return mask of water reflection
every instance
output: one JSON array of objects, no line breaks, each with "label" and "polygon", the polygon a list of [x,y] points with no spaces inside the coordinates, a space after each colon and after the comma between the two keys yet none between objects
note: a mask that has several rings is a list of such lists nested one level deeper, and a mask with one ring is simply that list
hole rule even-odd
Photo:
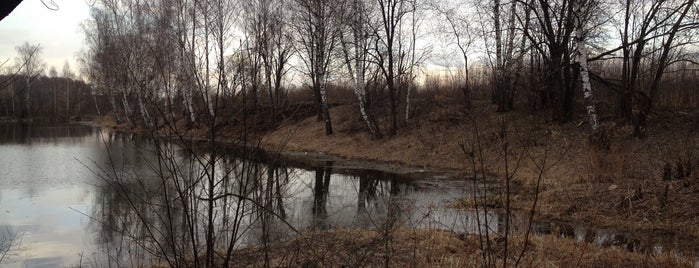
[{"label": "water reflection", "polygon": [[[331,160],[315,166],[293,167],[279,158],[270,160],[270,156],[257,153],[246,156],[234,149],[222,151],[217,156],[206,153],[191,153],[173,148],[171,144],[150,144],[158,148],[144,150],[148,152],[159,152],[160,156],[146,156],[142,158],[161,162],[160,167],[144,173],[118,173],[107,176],[99,191],[102,202],[97,202],[94,214],[97,221],[107,223],[94,225],[95,232],[100,232],[101,244],[119,248],[114,242],[128,240],[127,245],[138,244],[148,252],[156,252],[159,257],[176,261],[183,252],[200,252],[206,241],[209,225],[214,229],[218,248],[237,248],[255,244],[264,244],[293,236],[297,230],[312,229],[322,230],[341,227],[372,229],[383,228],[387,225],[444,228],[458,232],[474,232],[480,227],[498,231],[498,214],[493,211],[479,215],[481,219],[487,217],[491,220],[488,226],[479,225],[474,212],[446,208],[446,204],[469,193],[470,183],[455,181],[434,182],[409,180],[399,175],[369,170],[348,170],[334,167]],[[206,220],[213,214],[213,224]]]},{"label": "water reflection", "polygon": [[53,124],[12,123],[0,123],[0,144],[20,144],[43,143],[64,143],[68,142],[77,143],[81,142],[83,138],[92,135],[98,129],[85,125]]},{"label": "water reflection", "polygon": [[[300,163],[248,148],[230,148],[216,147],[213,153],[205,145],[188,147],[143,136],[80,125],[52,125],[0,124],[0,242],[10,234],[2,233],[2,229],[22,235],[20,249],[1,265],[11,267],[66,266],[93,266],[136,267],[155,262],[179,265],[212,247],[223,252],[253,244],[265,244],[295,235],[297,230],[312,229],[352,228],[379,229],[388,226],[408,226],[438,228],[463,233],[477,233],[479,229],[498,233],[504,226],[504,217],[497,211],[463,211],[447,208],[446,204],[471,193],[472,182],[450,180],[406,178],[402,175],[347,167],[344,163],[329,161]],[[663,240],[643,239],[623,233],[550,223],[537,223],[536,232],[558,234],[604,245],[624,247],[634,251],[653,252],[692,247],[678,238]],[[526,231],[526,216],[512,215],[512,231]],[[9,247],[0,243],[0,250]]]}]

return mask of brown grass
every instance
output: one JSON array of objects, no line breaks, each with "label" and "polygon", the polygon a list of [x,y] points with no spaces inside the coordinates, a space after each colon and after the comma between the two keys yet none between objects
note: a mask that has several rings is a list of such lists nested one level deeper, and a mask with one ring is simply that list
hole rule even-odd
[{"label": "brown grass", "polygon": [[[395,137],[376,139],[370,136],[367,131],[347,131],[360,125],[355,106],[347,105],[331,109],[331,117],[335,122],[336,135],[325,136],[322,122],[310,117],[298,123],[284,125],[263,137],[264,146],[295,151],[323,152],[351,159],[376,160],[401,165],[429,168],[462,170],[466,176],[472,173],[468,158],[461,149],[461,145],[475,152],[474,121],[478,126],[486,173],[504,177],[502,145],[506,139],[509,145],[509,167],[514,167],[518,156],[525,152],[513,181],[521,187],[513,198],[515,207],[530,208],[539,169],[535,163],[540,165],[545,152],[548,169],[543,178],[538,212],[547,217],[593,222],[598,226],[614,226],[621,229],[653,230],[658,228],[675,232],[682,232],[693,237],[699,237],[699,229],[695,223],[699,221],[699,212],[695,208],[699,203],[699,181],[696,170],[689,179],[662,181],[662,173],[665,163],[674,163],[677,155],[699,155],[698,149],[687,144],[699,144],[699,136],[695,134],[697,114],[657,113],[651,118],[646,137],[640,139],[632,137],[632,127],[605,124],[612,145],[609,151],[599,152],[588,147],[588,126],[580,119],[568,124],[560,125],[547,122],[548,114],[533,115],[517,111],[502,115],[493,112],[494,108],[487,106],[467,116],[434,102],[433,108],[424,110],[411,120]],[[508,124],[508,137],[502,139],[500,122],[504,119]],[[698,166],[694,158],[694,167]]]},{"label": "brown grass", "polygon": [[[337,229],[326,231],[310,231],[290,240],[272,244],[267,249],[258,245],[236,251],[236,267],[263,267],[265,251],[269,253],[270,264],[274,267],[379,267],[385,266],[387,258],[391,267],[480,267],[484,264],[477,237],[458,235],[448,232],[429,229],[401,229],[390,233],[387,248],[385,232],[348,229]],[[691,260],[670,254],[644,254],[632,253],[620,248],[603,248],[586,243],[580,243],[570,239],[563,239],[553,236],[536,236],[530,238],[528,250],[520,262],[520,267],[693,267]],[[522,249],[524,238],[516,235],[511,241],[509,264],[513,264]],[[494,238],[492,252],[498,267],[502,265],[502,244],[498,244],[499,238]]]},{"label": "brown grass", "polygon": [[[291,151],[321,152],[346,158],[385,162],[389,165],[458,170],[466,177],[472,174],[468,152],[478,156],[477,140],[482,148],[484,169],[478,171],[504,178],[504,156],[502,149],[505,141],[508,145],[508,163],[510,170],[517,164],[518,157],[523,156],[513,179],[516,191],[512,197],[514,209],[529,209],[534,199],[536,181],[545,158],[547,170],[543,177],[537,211],[539,218],[580,222],[595,227],[605,227],[635,233],[659,232],[682,237],[692,242],[690,246],[696,248],[699,235],[699,210],[695,210],[699,203],[699,134],[699,112],[656,112],[650,117],[645,137],[639,138],[632,137],[632,127],[607,122],[603,125],[611,142],[610,151],[595,151],[588,146],[588,127],[583,117],[562,125],[550,123],[548,113],[532,114],[516,110],[503,115],[495,113],[494,108],[486,103],[476,103],[472,112],[465,114],[446,98],[435,98],[431,100],[415,101],[414,110],[415,116],[401,127],[397,136],[375,139],[365,130],[355,105],[341,105],[331,108],[331,117],[334,123],[335,135],[329,136],[324,135],[324,125],[313,116],[287,121],[275,129],[263,133],[262,144],[269,149],[278,148]],[[694,170],[690,177],[663,180],[665,167],[669,165],[674,173],[679,164],[689,161]],[[568,266],[580,260],[560,257],[550,263],[536,261],[536,265],[549,266],[553,265]],[[185,133],[193,138],[202,137],[209,131],[204,128],[190,126]],[[220,130],[222,141],[235,141],[235,132],[224,125]],[[598,266],[593,255],[584,255],[589,267]],[[504,119],[509,129],[505,137],[500,126]],[[612,249],[607,254],[623,254]],[[547,241],[541,245],[546,246],[555,242]],[[477,125],[479,137],[474,135]],[[102,123],[110,127],[109,121]]]}]

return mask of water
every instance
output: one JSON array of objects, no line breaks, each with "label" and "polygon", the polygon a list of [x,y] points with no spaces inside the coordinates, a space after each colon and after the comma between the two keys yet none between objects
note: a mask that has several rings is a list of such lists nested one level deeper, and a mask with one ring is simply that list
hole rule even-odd
[{"label": "water", "polygon": [[[98,266],[108,261],[127,266],[148,262],[146,257],[136,261],[129,257],[149,254],[137,250],[127,251],[144,232],[141,218],[165,229],[164,213],[155,206],[164,200],[159,175],[180,173],[178,177],[184,181],[185,173],[199,175],[202,169],[189,160],[211,156],[206,154],[190,154],[180,147],[170,144],[159,144],[146,137],[85,125],[9,124],[0,124],[0,252],[7,252],[0,266],[24,267]],[[441,180],[439,174],[418,174],[419,180],[395,174],[362,169],[347,163],[331,162],[299,163],[303,168],[289,166],[288,161],[277,160],[270,164],[270,155],[256,154],[257,161],[241,160],[233,156],[241,154],[231,149],[218,155],[216,172],[221,179],[223,173],[240,170],[240,166],[247,166],[246,172],[263,182],[252,190],[251,196],[262,203],[268,199],[271,209],[297,230],[312,228],[323,229],[342,227],[377,228],[390,215],[401,225],[448,228],[464,231],[476,231],[475,215],[445,208],[448,203],[469,193],[469,183]],[[249,228],[237,236],[237,247],[259,243],[264,224],[277,239],[292,234],[292,228],[277,220],[259,221],[260,211],[247,204],[246,215],[240,225]],[[167,148],[180,167],[179,171],[157,171],[158,156],[153,152],[157,145]],[[257,188],[271,189],[275,195],[267,195]],[[143,203],[140,213],[132,203]],[[489,228],[497,230],[497,219]],[[223,215],[217,218],[223,227]],[[202,202],[195,203],[203,210]],[[489,213],[495,220],[498,214]]]},{"label": "water", "polygon": [[[207,165],[212,154],[207,153],[206,144],[189,149],[173,143],[87,125],[13,124],[0,124],[0,263],[0,267],[102,267],[107,265],[133,267],[154,261],[163,263],[162,257],[186,252],[190,234],[197,237],[201,249],[207,204],[208,178],[215,179],[214,225],[218,236],[217,248],[229,246],[227,237],[234,237],[236,248],[294,236],[294,230],[344,228],[379,229],[389,222],[398,226],[430,227],[472,234],[485,229],[498,233],[505,227],[501,212],[491,210],[487,212],[488,225],[477,222],[487,217],[470,210],[450,209],[449,204],[457,199],[468,198],[473,191],[473,182],[453,179],[454,174],[377,165],[372,163],[352,162],[321,155],[293,154],[277,157],[272,154],[218,146],[213,167]],[[605,246],[616,246],[647,253],[673,252],[679,255],[698,256],[693,243],[686,244],[680,235],[640,235],[612,229],[600,230],[583,225],[537,222],[533,231],[543,234],[555,234]],[[517,233],[527,229],[525,213],[514,213],[511,229]],[[249,199],[242,201],[231,195],[242,193]],[[196,227],[188,229],[187,220],[197,222]],[[161,257],[152,261],[154,254]]]}]

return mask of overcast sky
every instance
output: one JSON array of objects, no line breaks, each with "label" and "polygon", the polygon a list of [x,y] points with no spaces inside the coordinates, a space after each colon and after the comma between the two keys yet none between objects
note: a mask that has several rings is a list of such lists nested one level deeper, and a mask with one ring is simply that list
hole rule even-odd
[{"label": "overcast sky", "polygon": [[[59,10],[53,11],[46,7],[41,0],[23,0],[21,4],[8,16],[0,22],[0,63],[8,59],[13,61],[17,54],[15,48],[26,41],[32,44],[40,44],[42,48],[42,57],[46,63],[47,69],[54,65],[60,74],[64,62],[68,60],[72,70],[76,72],[78,68],[75,61],[76,55],[81,49],[84,38],[79,25],[89,17],[89,7],[85,0],[53,0]],[[50,6],[51,0],[43,0]]]}]

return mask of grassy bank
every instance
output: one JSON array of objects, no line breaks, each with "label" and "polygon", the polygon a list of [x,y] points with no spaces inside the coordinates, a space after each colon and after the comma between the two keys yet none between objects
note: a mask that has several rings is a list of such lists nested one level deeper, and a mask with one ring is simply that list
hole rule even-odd
[{"label": "grassy bank", "polygon": [[[651,237],[658,234],[676,238],[685,249],[696,252],[699,233],[699,212],[695,209],[699,203],[699,179],[696,171],[699,152],[699,118],[696,113],[670,112],[656,112],[651,116],[644,137],[633,137],[631,127],[608,122],[604,126],[610,141],[609,151],[591,149],[588,142],[588,126],[582,118],[562,126],[548,121],[549,115],[515,111],[504,114],[494,112],[494,107],[479,104],[482,109],[465,113],[433,103],[424,103],[416,107],[414,116],[393,137],[373,138],[365,129],[353,105],[336,106],[330,110],[336,134],[325,136],[324,124],[313,116],[288,120],[274,127],[268,127],[256,132],[253,139],[268,149],[326,153],[349,159],[379,161],[397,166],[458,170],[463,174],[459,179],[469,179],[474,172],[489,174],[499,178],[511,177],[513,208],[529,211],[536,200],[536,218],[540,220],[574,222],[595,228],[604,228]],[[385,263],[386,253],[382,253],[376,239],[385,239],[370,231],[358,234],[351,230],[335,230],[308,234],[295,240],[273,245],[270,262],[281,265],[305,265],[311,263],[333,266],[338,263],[348,265]],[[534,267],[576,266],[591,267],[605,266],[658,267],[692,266],[691,262],[683,262],[670,254],[650,255],[631,253],[623,248],[601,248],[589,243],[581,243],[552,236],[531,237],[531,247],[522,262],[525,266]],[[393,265],[414,264],[418,266],[475,266],[480,261],[477,240],[439,231],[401,230],[392,241],[400,246],[389,261]],[[239,127],[223,124],[216,132],[222,142],[238,142]],[[208,128],[178,124],[178,130],[186,136],[194,139],[207,137]],[[240,251],[241,260],[251,261],[260,248],[253,247]],[[361,259],[351,254],[366,248],[375,248]],[[106,120],[101,123],[116,128],[129,128],[124,125],[116,125]],[[299,244],[309,240],[317,243],[310,249]],[[517,236],[513,245],[523,244],[523,238]],[[165,135],[169,132],[161,128],[160,133]],[[260,265],[253,261],[249,265]]]},{"label": "grassy bank", "polygon": [[[484,252],[480,250],[478,237],[465,236],[443,231],[428,229],[407,229],[401,228],[386,232],[349,229],[337,229],[325,231],[313,231],[305,232],[293,239],[264,246],[258,245],[236,250],[234,264],[238,267],[392,267],[481,267],[502,266],[503,249],[501,244],[497,244],[498,238],[494,240],[491,252]],[[579,243],[569,239],[563,239],[553,236],[535,236],[529,238],[526,252],[521,254],[525,239],[520,236],[514,236],[511,241],[509,266],[514,266],[516,262],[519,267],[694,267],[692,260],[671,254],[659,254],[653,255],[632,253],[622,248],[603,248],[587,243]]]},{"label": "grassy bank", "polygon": [[[352,118],[354,107],[348,105],[334,108],[331,115],[336,121],[337,134],[329,136],[324,135],[323,123],[313,117],[281,127],[263,136],[262,144],[268,147],[281,147],[287,150],[323,152],[347,158],[384,161],[400,165],[462,170],[466,174],[472,174],[471,160],[482,154],[483,172],[503,178],[505,158],[502,144],[507,143],[509,169],[514,171],[514,206],[523,209],[531,207],[541,166],[545,160],[546,168],[541,181],[538,211],[542,217],[581,221],[601,227],[612,226],[625,229],[650,230],[659,229],[699,237],[699,212],[694,209],[699,203],[699,179],[696,172],[687,172],[696,165],[699,152],[698,118],[696,114],[663,112],[656,113],[651,119],[645,136],[640,138],[632,137],[632,127],[608,123],[604,126],[610,139],[610,150],[596,151],[588,145],[588,127],[582,120],[563,125],[547,122],[548,114],[536,115],[514,111],[503,115],[487,109],[466,115],[451,111],[436,109],[415,116],[395,137],[376,139],[361,129],[359,118]],[[503,135],[503,122],[508,126]]]}]

